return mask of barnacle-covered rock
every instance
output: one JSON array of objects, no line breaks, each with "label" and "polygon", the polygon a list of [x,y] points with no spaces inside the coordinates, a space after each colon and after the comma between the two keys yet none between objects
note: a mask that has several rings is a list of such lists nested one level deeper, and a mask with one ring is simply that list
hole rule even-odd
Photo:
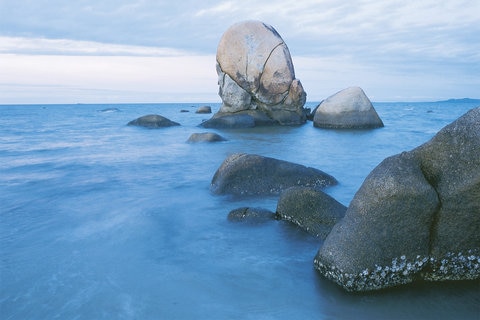
[{"label": "barnacle-covered rock", "polygon": [[467,280],[480,278],[480,107],[470,111],[440,131],[428,142],[411,151],[387,158],[370,173],[354,197],[343,219],[335,225],[314,259],[314,265],[323,275],[350,291],[369,291],[409,283],[416,279],[437,280]]}]

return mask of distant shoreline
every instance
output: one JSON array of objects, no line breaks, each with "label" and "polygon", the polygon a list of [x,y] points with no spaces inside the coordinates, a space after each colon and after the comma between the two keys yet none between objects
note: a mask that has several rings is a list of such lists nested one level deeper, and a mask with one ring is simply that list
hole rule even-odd
[{"label": "distant shoreline", "polygon": [[434,102],[441,103],[447,102],[452,103],[480,103],[480,99],[465,98],[457,99],[453,99],[452,97],[452,99],[437,101]]},{"label": "distant shoreline", "polygon": [[[201,105],[217,105],[222,103],[217,101],[215,102],[110,102],[88,103],[10,103],[12,104],[4,103],[0,103],[0,107],[3,106],[35,106],[58,105],[75,105],[80,106],[87,105],[158,105],[163,104],[168,105],[172,104],[185,105],[190,105],[191,107],[195,107]],[[390,104],[388,103],[480,103],[480,99],[470,98],[451,98],[451,99],[435,101],[371,101],[375,104],[382,103]],[[319,104],[322,101],[307,101],[305,105]]]}]

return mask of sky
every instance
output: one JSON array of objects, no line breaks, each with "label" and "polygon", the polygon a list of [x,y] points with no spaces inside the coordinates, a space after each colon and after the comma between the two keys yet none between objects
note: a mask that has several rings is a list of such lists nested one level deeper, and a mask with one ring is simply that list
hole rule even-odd
[{"label": "sky", "polygon": [[0,104],[57,103],[149,103],[164,102],[219,103],[215,56],[220,37],[232,24],[245,20],[259,20],[274,27],[290,49],[296,75],[307,93],[307,101],[320,101],[347,87],[360,86],[372,101],[434,101],[452,98],[480,98],[480,1],[476,0],[280,0],[276,1],[250,0],[235,1],[189,0],[176,1],[152,0],[0,0]]}]

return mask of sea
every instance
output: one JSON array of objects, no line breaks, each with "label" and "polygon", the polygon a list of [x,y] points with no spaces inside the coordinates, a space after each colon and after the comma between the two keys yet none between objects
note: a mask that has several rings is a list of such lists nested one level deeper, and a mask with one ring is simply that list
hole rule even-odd
[{"label": "sea", "polygon": [[[264,208],[275,212],[278,196],[252,197],[219,196],[211,193],[210,184],[213,176],[226,157],[235,153],[252,153],[288,161],[319,169],[335,177],[340,183],[323,191],[347,206],[366,177],[384,158],[412,149],[428,141],[442,128],[469,110],[480,105],[478,100],[453,100],[442,102],[377,102],[373,104],[386,127],[369,130],[340,130],[315,128],[310,121],[299,127],[261,127],[245,129],[205,129],[197,125],[213,115],[196,113],[198,106],[209,105],[215,113],[220,108],[218,103],[20,105],[0,105],[0,319],[9,319],[456,319],[480,319],[480,282],[423,282],[371,293],[349,294],[314,270],[313,259],[322,242],[286,221],[271,220],[260,223],[232,222],[227,219],[229,211],[242,207]],[[182,125],[158,129],[128,126],[128,122],[146,114],[159,114]],[[216,132],[228,140],[215,143],[186,143],[191,133]],[[314,108],[318,103],[311,102],[305,107]]]}]

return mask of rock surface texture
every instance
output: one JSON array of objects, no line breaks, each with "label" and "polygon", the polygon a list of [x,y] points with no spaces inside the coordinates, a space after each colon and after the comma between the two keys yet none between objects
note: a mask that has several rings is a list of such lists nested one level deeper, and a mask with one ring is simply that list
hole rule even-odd
[{"label": "rock surface texture", "polygon": [[458,280],[479,279],[480,272],[480,108],[475,108],[442,129],[428,142],[412,150],[387,158],[370,173],[354,197],[344,217],[332,230],[314,259],[314,265],[324,276],[336,282],[348,291],[369,291],[408,283],[418,279],[431,280]]},{"label": "rock surface texture", "polygon": [[376,112],[372,104],[362,89],[358,87],[350,87],[335,94],[324,100],[318,107],[315,112],[313,119],[315,127],[326,128],[339,128],[352,129],[375,128],[384,126],[382,121]]},{"label": "rock surface texture", "polygon": [[227,194],[240,196],[271,195],[279,194],[283,190],[293,186],[307,186],[318,188],[336,184],[337,182],[335,178],[317,169],[285,161],[253,154],[233,154],[225,159],[214,175],[211,184],[211,191],[216,194]]},{"label": "rock surface texture", "polygon": [[285,190],[281,193],[277,204],[276,213],[277,219],[290,221],[314,236],[324,240],[333,227],[344,215],[347,208],[333,198],[320,190],[306,187],[292,187]]},{"label": "rock surface texture", "polygon": [[[252,118],[256,125],[276,124],[287,125],[305,124],[306,117],[303,107],[306,100],[306,94],[299,80],[295,78],[293,63],[287,46],[279,34],[273,27],[259,21],[245,21],[233,25],[223,34],[217,49],[217,69],[219,89],[219,94],[223,103],[218,113],[213,116],[217,118],[238,113]],[[207,122],[207,126],[212,125]]]},{"label": "rock surface texture", "polygon": [[129,122],[128,125],[131,126],[140,126],[148,128],[158,128],[174,126],[179,126],[180,124],[176,122],[170,120],[162,116],[158,115],[147,115],[138,118]]}]

